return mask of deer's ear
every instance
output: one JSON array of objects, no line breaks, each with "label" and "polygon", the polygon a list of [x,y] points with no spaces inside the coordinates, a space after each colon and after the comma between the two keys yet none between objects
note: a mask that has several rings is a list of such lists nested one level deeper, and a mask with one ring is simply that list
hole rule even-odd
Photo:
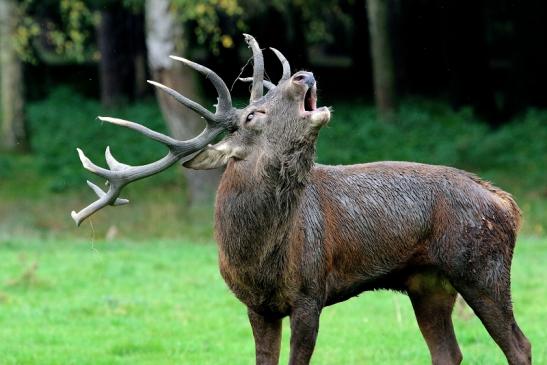
[{"label": "deer's ear", "polygon": [[242,158],[242,148],[235,146],[229,141],[222,141],[215,145],[210,145],[203,150],[191,159],[186,162],[182,165],[188,168],[199,170],[215,169],[223,166],[227,164],[230,158],[234,157],[237,158]]}]

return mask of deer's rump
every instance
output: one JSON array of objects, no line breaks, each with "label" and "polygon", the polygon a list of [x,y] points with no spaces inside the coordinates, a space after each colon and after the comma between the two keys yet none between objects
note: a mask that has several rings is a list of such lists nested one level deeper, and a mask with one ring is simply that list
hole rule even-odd
[{"label": "deer's rump", "polygon": [[[481,276],[481,268],[495,266],[512,254],[515,236],[520,224],[520,211],[510,195],[469,173],[449,167],[400,162],[380,162],[350,166],[317,166],[313,169],[312,182],[307,190],[300,216],[305,217],[321,212],[318,226],[322,248],[320,261],[326,266],[327,302],[336,302],[368,289],[387,288],[404,290],[406,283],[413,274],[423,272],[433,272],[442,276],[477,274]],[[310,246],[318,243],[304,242]],[[497,275],[490,272],[483,275]]]}]

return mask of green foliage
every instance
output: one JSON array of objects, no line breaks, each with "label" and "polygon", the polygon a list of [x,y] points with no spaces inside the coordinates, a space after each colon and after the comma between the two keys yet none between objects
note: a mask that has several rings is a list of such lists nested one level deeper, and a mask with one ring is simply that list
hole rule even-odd
[{"label": "green foliage", "polygon": [[[246,31],[250,22],[254,20],[263,18],[269,15],[268,9],[274,9],[285,18],[289,19],[297,14],[299,26],[303,30],[306,40],[309,44],[330,44],[335,42],[332,32],[333,27],[344,28],[348,33],[353,25],[351,14],[344,10],[339,1],[297,0],[278,0],[267,2],[260,0],[209,0],[205,1],[189,0],[172,0],[175,10],[185,24],[195,24],[193,29],[197,43],[207,45],[213,53],[218,53],[220,45],[226,48],[230,48],[235,44],[232,35],[236,32]],[[233,30],[233,24],[237,29]]]},{"label": "green foliage", "polygon": [[[216,248],[212,245],[199,245],[178,241],[131,242],[75,241],[13,239],[0,241],[0,317],[0,350],[3,364],[47,365],[52,364],[251,364],[254,360],[254,345],[244,306],[229,292],[218,271]],[[357,298],[324,309],[313,364],[425,364],[430,362],[427,348],[417,326],[408,297],[392,292],[383,291],[366,293]],[[543,269],[547,256],[547,239],[524,239],[518,241],[513,265],[512,284],[514,308],[519,324],[532,343],[534,361],[539,364],[547,363],[547,334],[544,327],[547,320],[547,312],[542,298],[547,298],[547,271]],[[479,321],[468,308],[458,303],[453,317],[456,332],[466,364],[502,364],[506,362],[501,352]],[[284,320],[280,364],[287,364],[289,345],[289,322]]]},{"label": "green foliage", "polygon": [[[353,25],[352,15],[338,1],[296,0],[277,0],[269,3],[257,0],[172,0],[173,9],[185,24],[191,24],[197,44],[207,45],[213,53],[218,53],[220,45],[228,49],[235,44],[232,38],[234,24],[238,33],[247,29],[250,21],[267,16],[269,7],[274,9],[288,19],[298,14],[298,21],[308,44],[332,44],[336,41],[332,35],[332,28],[344,29],[349,34]],[[98,10],[110,6],[113,2],[106,0],[23,0],[20,9],[22,14],[15,41],[19,52],[26,61],[35,62],[37,52],[40,58],[50,63],[67,62],[84,62],[98,57],[92,34],[99,20]],[[144,11],[144,0],[122,0],[123,6],[137,13]]]},{"label": "green foliage", "polygon": [[31,46],[31,42],[40,34],[40,29],[38,24],[30,17],[25,15],[24,9],[25,9],[23,4],[18,10],[18,24],[16,28],[16,32],[12,40],[14,48],[21,59],[28,62],[33,62],[34,58],[30,51]]},{"label": "green foliage", "polygon": [[[173,0],[174,10],[180,15],[182,22],[195,22],[196,26],[194,30],[198,43],[204,44],[208,41],[210,47],[214,53],[218,52],[218,45],[221,43],[223,47],[228,48],[232,47],[233,43],[231,36],[225,33],[220,24],[220,17],[222,16],[231,18],[240,19],[243,11],[237,0],[208,0],[204,1],[188,0]],[[243,27],[242,22],[236,22],[241,31]]]},{"label": "green foliage", "polygon": [[[319,161],[326,163],[346,164],[384,160],[408,160],[426,163],[454,165],[463,165],[467,158],[467,152],[472,145],[487,134],[487,128],[475,120],[469,110],[455,112],[443,104],[429,104],[415,102],[402,105],[396,118],[389,124],[377,120],[374,107],[366,105],[341,104],[335,107],[331,122],[319,140]],[[344,146],[344,148],[333,148],[333,146]]]},{"label": "green foliage", "polygon": [[60,0],[60,12],[64,27],[63,29],[53,30],[49,33],[55,47],[56,52],[79,60],[83,60],[85,43],[89,36],[90,31],[89,26],[93,24],[93,15],[86,5],[84,1],[66,0]]},{"label": "green foliage", "polygon": [[[113,5],[113,1],[105,0],[23,0],[20,9],[22,15],[16,38],[16,43],[18,51],[25,60],[32,62],[36,60],[36,53],[47,62],[52,63],[71,61],[81,62],[97,58],[96,49],[92,35],[99,20],[98,10]],[[189,0],[172,0],[172,8],[180,17],[180,21],[187,23],[192,21],[195,25],[194,30],[198,43],[203,44],[207,43],[213,52],[218,52],[218,45],[228,48],[232,47],[234,42],[229,34],[225,30],[221,29],[220,18],[225,17],[237,19],[238,32],[244,29],[244,23],[241,17],[244,12],[236,0],[209,0],[205,1]],[[144,0],[122,0],[123,6],[136,13],[144,11]]]},{"label": "green foliage", "polygon": [[39,52],[41,57],[51,62],[55,62],[59,59],[82,62],[90,58],[94,48],[90,41],[97,19],[95,15],[91,10],[87,1],[81,0],[48,0],[44,1],[30,0],[21,1],[20,8],[22,15],[15,39],[18,50],[24,60],[32,62],[36,60],[34,52]]},{"label": "green foliage", "polygon": [[76,147],[81,147],[89,158],[101,165],[104,160],[104,148],[110,144],[113,155],[121,161],[131,164],[141,164],[155,160],[165,153],[164,147],[148,139],[133,131],[98,121],[95,117],[103,113],[125,119],[137,121],[153,129],[160,131],[165,131],[165,125],[154,101],[112,110],[103,110],[99,102],[82,98],[69,89],[61,88],[54,91],[48,99],[35,103],[31,103],[28,107],[28,116],[32,148],[35,152],[36,162],[40,171],[47,175],[53,176],[51,188],[58,191],[69,187],[81,185],[83,169],[76,153]]},{"label": "green foliage", "polygon": [[[531,110],[510,123],[479,141],[470,152],[470,158],[478,170],[504,170],[508,171],[521,181],[522,187],[533,190],[540,186],[546,189],[547,169],[547,111]],[[527,178],[522,179],[523,175]],[[547,193],[544,189],[543,194]]]},{"label": "green foliage", "polygon": [[13,161],[10,157],[9,155],[0,154],[0,179],[7,179],[10,175],[13,168]]}]

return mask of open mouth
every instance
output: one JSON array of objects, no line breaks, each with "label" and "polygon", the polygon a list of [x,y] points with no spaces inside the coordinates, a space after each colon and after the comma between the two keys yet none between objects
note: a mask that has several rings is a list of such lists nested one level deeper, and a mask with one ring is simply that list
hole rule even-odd
[{"label": "open mouth", "polygon": [[313,111],[317,109],[317,89],[315,83],[312,87],[308,88],[304,98],[304,110],[307,111]]},{"label": "open mouth", "polygon": [[330,121],[331,110],[327,107],[317,107],[317,89],[316,84],[317,83],[313,82],[312,86],[308,87],[305,94],[303,100],[301,105],[300,103],[301,113],[303,111],[303,116],[307,118],[310,122],[310,125],[316,130],[317,130]]}]

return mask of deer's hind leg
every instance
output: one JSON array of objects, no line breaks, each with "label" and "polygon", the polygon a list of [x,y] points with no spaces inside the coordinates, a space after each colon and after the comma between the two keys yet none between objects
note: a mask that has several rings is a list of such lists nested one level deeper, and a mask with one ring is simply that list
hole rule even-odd
[{"label": "deer's hind leg", "polygon": [[446,279],[437,273],[422,273],[411,276],[407,282],[407,291],[413,307],[420,330],[428,346],[433,365],[445,365],[460,364],[462,360],[462,355],[457,342],[453,327],[451,316],[457,295],[457,293]]},{"label": "deer's hind leg", "polygon": [[504,353],[510,365],[531,365],[531,345],[520,329],[515,320],[512,307],[510,287],[510,271],[515,238],[513,236],[501,233],[492,226],[492,231],[481,231],[481,235],[476,236],[480,239],[470,240],[469,249],[465,260],[459,262],[460,266],[458,272],[449,274],[450,280],[454,287],[462,296],[482,322],[488,332]]},{"label": "deer's hind leg", "polygon": [[497,285],[487,286],[485,282],[455,282],[454,285],[479,318],[489,333],[504,353],[509,364],[514,365],[527,365],[531,364],[531,345],[520,329],[514,318],[509,287],[509,283],[498,282]]}]

